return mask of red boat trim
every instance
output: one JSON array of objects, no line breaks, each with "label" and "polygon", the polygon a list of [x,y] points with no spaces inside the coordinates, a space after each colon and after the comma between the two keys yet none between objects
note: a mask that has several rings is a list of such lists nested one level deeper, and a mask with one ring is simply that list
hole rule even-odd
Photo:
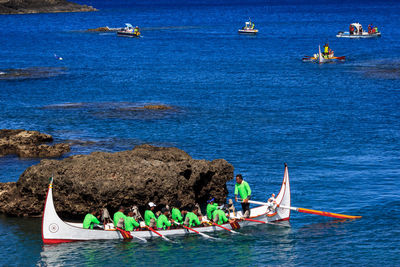
[{"label": "red boat trim", "polygon": [[55,244],[64,243],[75,242],[79,240],[63,239],[43,239],[44,244]]}]

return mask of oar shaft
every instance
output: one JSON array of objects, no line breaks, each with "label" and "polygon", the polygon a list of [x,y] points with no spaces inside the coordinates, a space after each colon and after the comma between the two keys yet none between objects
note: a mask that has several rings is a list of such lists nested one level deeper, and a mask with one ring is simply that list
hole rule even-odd
[{"label": "oar shaft", "polygon": [[248,218],[244,218],[244,220],[249,221],[256,222],[260,223],[267,224],[267,222],[262,221]]},{"label": "oar shaft", "polygon": [[279,206],[280,208],[284,208],[294,210],[303,213],[311,214],[329,217],[344,219],[358,219],[362,217],[363,216],[356,216],[341,214],[334,213],[316,210],[309,209],[296,207]]},{"label": "oar shaft", "polygon": [[[290,206],[291,207],[287,206],[280,205],[279,208],[289,209],[292,210],[300,212],[305,213],[323,216],[336,218],[347,219],[358,219],[362,217],[363,216],[356,216],[341,214],[334,213],[322,211],[315,210],[309,209],[301,208]],[[267,206],[269,206],[269,203],[262,202],[250,200],[247,201],[250,203],[257,204]]]},{"label": "oar shaft", "polygon": [[345,219],[357,219],[363,217],[361,216],[356,216],[341,214],[333,213],[322,211],[315,210],[302,208],[297,208],[298,213],[299,212],[318,215],[329,217]]}]

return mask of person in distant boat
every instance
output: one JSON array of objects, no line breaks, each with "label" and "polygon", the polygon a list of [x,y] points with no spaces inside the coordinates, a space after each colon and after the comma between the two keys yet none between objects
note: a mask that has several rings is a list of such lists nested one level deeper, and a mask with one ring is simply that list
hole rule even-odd
[{"label": "person in distant boat", "polygon": [[167,208],[162,208],[161,212],[163,213],[158,217],[157,222],[157,228],[161,230],[169,229],[170,225],[171,227],[171,222],[169,221],[167,215],[168,217],[169,212]]},{"label": "person in distant boat", "polygon": [[369,24],[368,27],[368,34],[371,34],[372,32],[372,24]]},{"label": "person in distant boat", "polygon": [[138,26],[137,25],[134,29],[134,33],[137,35],[140,35],[140,30]]},{"label": "person in distant boat", "polygon": [[194,206],[192,209],[192,211],[187,213],[185,217],[185,222],[183,223],[189,227],[197,226],[201,225],[201,223],[199,219],[197,214],[198,210],[198,207]]},{"label": "person in distant boat", "polygon": [[213,221],[218,224],[220,225],[229,221],[229,220],[226,215],[224,211],[225,210],[218,209],[214,211],[213,216]]},{"label": "person in distant boat", "polygon": [[249,201],[251,197],[251,190],[249,184],[245,181],[244,181],[242,176],[243,175],[240,174],[236,175],[236,181],[234,195],[235,193],[235,201],[238,201],[238,194],[239,194],[242,201],[241,206],[242,204],[242,211],[243,217],[248,218],[250,215],[250,204],[248,203],[248,199]]},{"label": "person in distant boat", "polygon": [[353,35],[354,33],[354,26],[350,24],[349,31],[350,35]]},{"label": "person in distant boat", "polygon": [[373,29],[373,33],[378,33],[379,31],[378,32],[378,28],[376,25]]},{"label": "person in distant boat", "polygon": [[363,32],[363,29],[361,25],[360,24],[359,31],[360,36]]},{"label": "person in distant boat", "polygon": [[323,53],[322,53],[324,58],[328,58],[330,53],[330,49],[328,43],[326,43],[323,48],[324,48]]},{"label": "person in distant boat", "polygon": [[134,218],[134,212],[129,210],[128,215],[125,220],[125,230],[128,231],[133,231],[133,229],[139,227],[140,225]]},{"label": "person in distant boat", "polygon": [[100,216],[99,214],[96,218],[97,211],[93,209],[92,211],[85,216],[83,223],[83,228],[86,229],[93,229],[95,225],[96,224],[100,224],[99,218]]},{"label": "person in distant boat", "polygon": [[157,219],[154,213],[154,210],[156,206],[153,202],[149,202],[148,205],[150,209],[145,211],[144,216],[145,224],[150,227],[152,227],[156,226]]},{"label": "person in distant boat", "polygon": [[213,212],[218,209],[218,204],[214,202],[216,200],[212,197],[210,197],[210,199],[206,202],[208,203],[206,209],[207,214],[207,218],[210,220],[212,220],[213,216]]},{"label": "person in distant boat", "polygon": [[114,225],[116,227],[123,229],[125,228],[126,219],[126,215],[124,214],[125,210],[125,207],[121,206],[120,206],[119,210],[115,213],[113,217]]},{"label": "person in distant boat", "polygon": [[255,24],[253,22],[251,28],[252,29],[254,29],[255,28]]},{"label": "person in distant boat", "polygon": [[182,223],[183,221],[183,217],[181,211],[179,209],[181,205],[180,201],[178,200],[173,204],[171,212],[171,216],[172,220],[177,221],[175,222]]}]

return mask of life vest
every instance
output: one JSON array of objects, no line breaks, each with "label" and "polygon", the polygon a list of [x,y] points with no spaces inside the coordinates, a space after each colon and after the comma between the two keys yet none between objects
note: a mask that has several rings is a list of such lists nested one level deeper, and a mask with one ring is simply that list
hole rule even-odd
[{"label": "life vest", "polygon": [[329,46],[325,45],[327,46],[324,46],[324,53],[327,54],[329,53]]}]

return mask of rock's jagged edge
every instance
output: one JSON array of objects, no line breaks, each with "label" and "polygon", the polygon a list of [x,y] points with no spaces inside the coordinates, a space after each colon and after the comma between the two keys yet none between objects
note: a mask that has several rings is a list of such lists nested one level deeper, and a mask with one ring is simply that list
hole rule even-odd
[{"label": "rock's jagged edge", "polygon": [[82,5],[64,0],[0,0],[0,14],[20,14],[43,13],[48,13],[71,12],[82,12],[97,11],[97,9],[92,6]]},{"label": "rock's jagged edge", "polygon": [[128,206],[137,205],[142,211],[148,202],[153,201],[160,206],[173,204],[176,200],[180,200],[182,207],[188,207],[195,203],[205,203],[209,196],[214,196],[219,203],[225,202],[228,191],[225,183],[233,178],[233,166],[223,159],[219,159],[211,161],[193,159],[185,152],[176,148],[156,147],[148,145],[136,146],[133,150],[112,153],[94,152],[89,155],[77,155],[61,160],[43,160],[38,164],[27,168],[16,183],[0,183],[0,212],[15,216],[41,216],[43,209],[49,178],[54,174],[54,199],[57,212],[62,218],[75,219],[81,219],[92,208],[106,207],[112,212],[116,211],[120,205]]}]

